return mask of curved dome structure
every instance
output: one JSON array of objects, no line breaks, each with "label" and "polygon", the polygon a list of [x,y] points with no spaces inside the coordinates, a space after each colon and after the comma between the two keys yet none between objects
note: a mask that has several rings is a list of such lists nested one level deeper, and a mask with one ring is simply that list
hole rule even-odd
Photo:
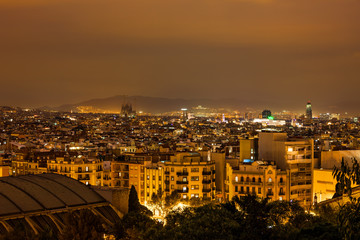
[{"label": "curved dome structure", "polygon": [[4,177],[0,178],[0,233],[13,230],[16,221],[26,223],[35,233],[45,227],[56,228],[57,231],[61,231],[63,219],[62,218],[63,213],[74,210],[89,209],[95,214],[103,218],[106,222],[111,223],[115,222],[122,214],[112,207],[110,203],[88,186],[71,178],[62,175],[52,174],[42,174],[40,175],[28,175],[13,177]]}]

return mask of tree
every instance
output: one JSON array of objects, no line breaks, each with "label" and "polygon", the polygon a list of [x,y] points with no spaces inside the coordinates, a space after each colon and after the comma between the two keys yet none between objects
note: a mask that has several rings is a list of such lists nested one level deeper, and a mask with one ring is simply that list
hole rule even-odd
[{"label": "tree", "polygon": [[158,193],[153,193],[152,195],[151,202],[153,205],[157,205],[161,206],[162,205],[163,193],[162,189],[160,187],[157,192]]},{"label": "tree", "polygon": [[139,201],[137,192],[134,186],[135,185],[132,185],[130,190],[128,204],[128,212],[138,212],[140,209],[140,205],[141,205]]},{"label": "tree", "polygon": [[173,191],[170,195],[165,197],[165,206],[166,208],[170,208],[180,202],[181,197],[179,193],[177,191]]},{"label": "tree", "polygon": [[352,168],[345,162],[343,157],[340,168],[334,167],[333,174],[334,177],[337,181],[336,188],[336,192],[335,196],[342,196],[345,194],[347,194],[350,200],[350,201],[343,205],[339,206],[337,222],[338,220],[339,230],[342,235],[344,239],[360,239],[360,218],[359,214],[360,210],[360,198],[354,198],[352,195],[352,184],[360,185],[360,167],[358,161],[355,159],[352,160]]},{"label": "tree", "polygon": [[87,209],[82,209],[84,210],[70,212],[66,214],[64,222],[65,228],[63,229],[63,233],[59,235],[59,240],[94,240],[103,238],[103,234],[106,232],[102,225],[102,222],[99,217],[94,214],[94,213]]},{"label": "tree", "polygon": [[234,216],[242,214],[238,211],[232,212],[221,205],[208,204],[200,207],[188,207],[183,211],[175,210],[169,213],[166,219],[167,224],[165,226],[162,231],[161,239],[231,239],[235,239],[240,232],[241,234],[242,224],[236,220],[243,218]]}]

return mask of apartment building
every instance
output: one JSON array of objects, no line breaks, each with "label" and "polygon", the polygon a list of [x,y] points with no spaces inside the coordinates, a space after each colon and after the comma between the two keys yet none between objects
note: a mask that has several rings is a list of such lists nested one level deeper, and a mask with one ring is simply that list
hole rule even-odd
[{"label": "apartment building", "polygon": [[252,163],[242,163],[234,164],[226,163],[226,171],[225,192],[227,200],[231,200],[235,196],[241,197],[247,194],[252,194],[262,198],[267,198],[273,201],[280,200],[289,200],[289,196],[290,194],[288,188],[289,184],[287,171],[283,171],[277,168],[276,164],[262,161],[255,161]]},{"label": "apartment building", "polygon": [[117,188],[124,188],[130,189],[132,185],[134,186],[137,191],[140,203],[145,203],[145,165],[152,163],[147,156],[139,156],[123,155],[111,162],[111,186]]},{"label": "apartment building", "polygon": [[151,164],[146,166],[145,169],[145,203],[151,201],[152,199],[153,194],[158,194],[160,190],[163,194],[164,197],[165,183],[165,169],[163,164],[161,163],[157,163],[159,164]]},{"label": "apartment building", "polygon": [[48,160],[47,167],[49,172],[64,175],[80,181],[87,185],[103,186],[103,167],[102,162],[98,159],[93,159],[82,157],[58,157],[54,160]]},{"label": "apartment building", "polygon": [[299,201],[302,206],[308,207],[313,203],[312,194],[312,176],[314,164],[314,143],[313,139],[299,138],[288,138],[286,133],[272,132],[259,132],[259,160],[274,161],[277,166],[282,170],[286,170],[290,171],[289,180],[290,201],[295,200]]},{"label": "apartment building", "polygon": [[177,153],[173,156],[171,156],[170,161],[164,163],[165,167],[165,191],[166,195],[172,194],[170,192],[176,191],[180,194],[182,199],[201,198],[205,200],[210,200],[214,199],[216,190],[215,185],[215,161],[211,159],[211,153],[206,151],[202,151],[200,152],[183,152]]}]

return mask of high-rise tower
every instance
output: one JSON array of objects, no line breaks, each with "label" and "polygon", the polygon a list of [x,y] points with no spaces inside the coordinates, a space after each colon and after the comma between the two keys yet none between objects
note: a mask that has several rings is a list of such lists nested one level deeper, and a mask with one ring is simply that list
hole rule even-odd
[{"label": "high-rise tower", "polygon": [[306,118],[310,120],[312,119],[312,106],[310,101],[308,101],[306,107]]}]

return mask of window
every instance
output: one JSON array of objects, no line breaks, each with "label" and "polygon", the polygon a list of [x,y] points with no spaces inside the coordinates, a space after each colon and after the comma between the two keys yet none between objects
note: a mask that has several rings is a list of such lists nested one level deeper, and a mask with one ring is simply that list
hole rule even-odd
[{"label": "window", "polygon": [[171,189],[174,189],[174,185],[171,185]]},{"label": "window", "polygon": [[187,182],[187,178],[185,177],[183,177],[183,182]]},{"label": "window", "polygon": [[249,193],[250,192],[250,188],[248,187],[246,187],[246,192]]},{"label": "window", "polygon": [[283,178],[281,176],[280,181],[281,184],[283,182]]},{"label": "window", "polygon": [[183,196],[183,199],[186,199],[187,197],[187,195],[185,193]]},{"label": "window", "polygon": [[171,168],[171,172],[174,172],[174,168]]},{"label": "window", "polygon": [[250,182],[250,178],[248,176],[246,179],[246,182]]},{"label": "window", "polygon": [[174,177],[172,175],[171,180],[172,181],[174,181]]},{"label": "window", "polygon": [[261,194],[261,188],[258,188],[258,194]]},{"label": "window", "polygon": [[268,180],[269,183],[272,182],[272,178],[270,177]]},{"label": "window", "polygon": [[159,176],[159,181],[161,181],[161,176]]},{"label": "window", "polygon": [[252,187],[252,193],[253,193],[257,192],[255,191],[255,187]]},{"label": "window", "polygon": [[191,176],[191,181],[199,181],[199,177],[197,176],[193,176],[192,178]]},{"label": "window", "polygon": [[152,180],[155,181],[155,176],[154,177],[153,175]]},{"label": "window", "polygon": [[244,180],[243,176],[242,178],[241,176],[241,182],[245,181]]},{"label": "window", "polygon": [[191,168],[191,172],[199,172],[199,168]]},{"label": "window", "polygon": [[261,178],[258,178],[258,182],[261,183],[262,182]]},{"label": "window", "polygon": [[235,176],[235,182],[238,182],[238,176]]},{"label": "window", "polygon": [[147,180],[151,179],[150,178],[149,174],[148,176],[147,174]]},{"label": "window", "polygon": [[192,185],[191,188],[193,190],[199,189],[199,185]]},{"label": "window", "polygon": [[240,191],[241,192],[243,193],[244,192],[244,188],[245,187],[241,186]]},{"label": "window", "polygon": [[256,181],[254,176],[252,179],[252,182],[255,182]]},{"label": "window", "polygon": [[238,186],[235,186],[235,192],[238,192]]}]

